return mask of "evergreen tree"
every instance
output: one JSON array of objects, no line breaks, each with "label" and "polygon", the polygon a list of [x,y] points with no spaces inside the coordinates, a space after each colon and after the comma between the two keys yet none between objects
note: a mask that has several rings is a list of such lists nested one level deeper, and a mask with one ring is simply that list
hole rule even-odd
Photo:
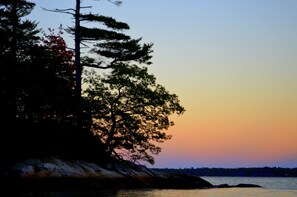
[{"label": "evergreen tree", "polygon": [[1,60],[0,64],[1,74],[1,93],[3,109],[4,109],[1,114],[1,120],[11,123],[15,120],[17,112],[17,103],[22,92],[22,91],[19,87],[19,83],[23,75],[25,69],[24,66],[30,57],[29,54],[32,48],[37,42],[38,38],[37,35],[39,31],[36,23],[28,20],[23,20],[24,17],[30,14],[35,4],[24,0],[1,0],[0,3],[0,51]]},{"label": "evergreen tree", "polygon": [[[67,49],[66,43],[61,36],[62,31],[55,35],[53,31],[48,35],[44,35],[42,40],[37,34],[41,32],[37,27],[37,23],[23,18],[28,16],[34,8],[35,4],[24,0],[0,0],[0,59],[1,113],[1,153],[5,161],[9,162],[28,157],[58,153],[58,142],[63,145],[63,137],[65,142],[67,138],[65,134],[73,123],[74,112],[73,111],[74,85],[75,87],[74,76],[73,51]],[[52,147],[56,146],[55,151]],[[17,150],[16,147],[22,147]]]},{"label": "evergreen tree", "polygon": [[119,64],[134,61],[140,63],[151,64],[150,60],[152,56],[150,55],[152,51],[152,44],[141,44],[141,38],[135,39],[130,38],[130,36],[123,34],[123,30],[129,30],[129,24],[117,21],[113,18],[100,15],[88,14],[82,14],[81,17],[81,21],[94,22],[101,24],[106,28],[93,28],[81,27],[81,38],[80,38],[82,42],[86,41],[94,43],[92,44],[90,52],[97,57],[93,57],[87,56],[83,57],[82,65],[88,67],[103,69],[115,68]]},{"label": "evergreen tree", "polygon": [[35,4],[24,0],[0,0],[0,84],[1,110],[0,114],[1,126],[2,127],[1,132],[1,152],[4,158],[12,156],[11,150],[13,145],[18,143],[11,143],[13,138],[16,137],[16,130],[18,114],[23,108],[19,104],[21,100],[26,94],[22,86],[26,74],[28,70],[26,66],[30,58],[30,54],[35,44],[37,43],[39,30],[36,23],[23,18],[30,14]]},{"label": "evergreen tree", "polygon": [[[120,22],[111,17],[90,13],[82,13],[81,10],[85,8],[90,8],[90,6],[81,6],[81,0],[76,0],[75,9],[70,8],[66,9],[56,9],[52,10],[44,9],[49,11],[63,13],[72,15],[75,19],[75,23],[74,27],[68,29],[69,33],[74,34],[75,46],[75,55],[76,77],[76,96],[77,102],[76,106],[77,114],[77,120],[78,128],[82,128],[82,115],[81,102],[82,104],[81,96],[82,88],[81,84],[82,80],[82,73],[83,67],[92,67],[102,69],[112,68],[124,62],[133,61],[150,64],[151,55],[150,57],[152,44],[140,44],[141,39],[132,39],[127,35],[122,33],[123,29],[128,31],[129,27],[127,23]],[[99,56],[100,57],[95,58],[88,56],[81,57],[81,45],[90,47],[91,48],[90,52]],[[103,28],[85,26],[81,23],[90,23],[90,22],[98,26],[103,25]],[[123,1],[115,1],[107,0],[116,5],[120,5]]]},{"label": "evergreen tree", "polygon": [[80,26],[80,40],[84,45],[84,41],[90,48],[90,55],[85,56],[81,58],[81,65],[85,68],[108,69],[111,71],[124,64],[133,62],[141,64],[151,64],[150,59],[153,57],[151,56],[152,50],[152,44],[141,44],[141,38],[137,39],[133,39],[129,36],[123,33],[124,30],[128,30],[130,28],[128,24],[123,22],[120,22],[113,18],[105,16],[88,13],[89,14],[80,14],[80,22],[85,22],[97,24],[101,28],[93,27],[92,28],[88,27]]}]

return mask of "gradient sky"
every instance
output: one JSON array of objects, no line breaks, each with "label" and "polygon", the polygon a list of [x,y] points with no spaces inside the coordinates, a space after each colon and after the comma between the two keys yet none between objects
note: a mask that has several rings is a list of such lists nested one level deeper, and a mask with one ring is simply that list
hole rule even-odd
[{"label": "gradient sky", "polygon": [[[156,158],[156,163],[153,167],[181,168],[188,167],[297,167],[297,11],[297,0],[160,0],[124,0],[122,5],[118,7],[105,0],[96,1],[90,0],[84,0],[82,5],[93,5],[93,12],[113,17],[130,25],[131,29],[126,33],[135,38],[142,37],[145,43],[154,43],[153,65],[149,66],[149,71],[157,77],[157,81],[171,92],[177,94],[186,110],[183,115],[172,117],[176,125],[169,129],[168,133],[173,135],[172,139],[161,145],[162,151]],[[49,27],[56,28],[62,23],[64,27],[72,25],[72,18],[66,15],[42,11],[40,7],[53,8],[68,8],[74,6],[74,0],[31,0],[36,3],[36,7],[30,18],[39,22],[39,26],[45,29]],[[65,37],[69,45],[73,45],[72,38]]]}]

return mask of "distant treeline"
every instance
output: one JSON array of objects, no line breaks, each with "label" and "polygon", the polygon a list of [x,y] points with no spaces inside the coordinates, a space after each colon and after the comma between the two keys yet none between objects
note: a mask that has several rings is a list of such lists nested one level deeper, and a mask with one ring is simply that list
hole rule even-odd
[{"label": "distant treeline", "polygon": [[179,174],[184,173],[190,174],[198,176],[226,176],[247,177],[297,177],[297,168],[291,168],[269,167],[263,167],[261,168],[185,168],[181,169],[181,168],[177,169],[161,168],[153,168],[153,170],[160,172],[171,173],[175,173]]}]

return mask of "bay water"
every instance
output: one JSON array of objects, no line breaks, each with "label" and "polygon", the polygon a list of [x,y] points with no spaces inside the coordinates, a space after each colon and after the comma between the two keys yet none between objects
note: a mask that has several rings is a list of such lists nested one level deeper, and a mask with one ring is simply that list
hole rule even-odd
[{"label": "bay water", "polygon": [[28,196],[57,197],[81,197],[79,196],[88,197],[155,197],[297,197],[297,178],[265,177],[201,177],[214,185],[227,184],[232,185],[236,185],[242,183],[256,184],[262,186],[262,188],[225,188],[203,189],[187,189],[181,190],[171,189],[131,190],[109,190],[87,191],[57,191],[45,192],[39,191],[23,192],[18,196],[23,196],[30,197]]}]

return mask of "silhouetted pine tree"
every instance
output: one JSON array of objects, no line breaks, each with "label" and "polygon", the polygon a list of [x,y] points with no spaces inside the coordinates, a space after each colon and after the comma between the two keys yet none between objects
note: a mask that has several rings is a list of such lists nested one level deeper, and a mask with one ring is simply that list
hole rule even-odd
[{"label": "silhouetted pine tree", "polygon": [[24,73],[26,73],[28,68],[26,66],[30,58],[30,52],[38,40],[38,33],[37,24],[24,18],[26,16],[30,14],[35,4],[24,0],[1,0],[0,3],[0,78],[1,90],[0,94],[1,100],[1,110],[0,114],[1,126],[1,150],[2,156],[9,158],[13,153],[10,152],[15,144],[11,144],[11,138],[15,137],[17,122],[16,122],[19,112],[23,110],[20,104],[26,95],[22,87],[24,77]]}]

